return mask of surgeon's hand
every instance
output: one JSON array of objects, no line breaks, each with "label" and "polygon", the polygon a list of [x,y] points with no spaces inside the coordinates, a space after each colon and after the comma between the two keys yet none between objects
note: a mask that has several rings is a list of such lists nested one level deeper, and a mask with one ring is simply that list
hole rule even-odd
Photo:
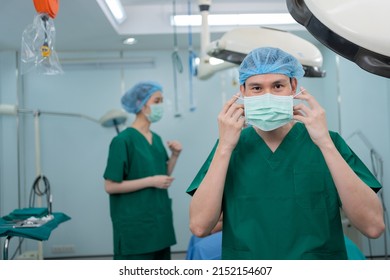
[{"label": "surgeon's hand", "polygon": [[294,119],[303,123],[308,131],[311,138],[316,145],[320,147],[324,147],[330,143],[331,144],[333,143],[330,137],[327,125],[325,111],[315,99],[313,96],[308,93],[305,89],[301,87],[302,93],[296,96],[295,99],[303,100],[307,102],[308,106],[303,103],[296,105],[293,108]]},{"label": "surgeon's hand", "polygon": [[180,156],[179,155],[182,150],[182,146],[181,143],[175,140],[173,141],[168,141],[167,144],[172,153],[172,155],[176,156]]},{"label": "surgeon's hand", "polygon": [[234,95],[230,100],[226,102],[222,110],[218,116],[219,134],[219,147],[232,151],[236,146],[245,123],[244,112],[244,108],[243,104],[237,104],[238,95]]},{"label": "surgeon's hand", "polygon": [[175,178],[170,176],[164,175],[156,175],[151,177],[152,182],[152,186],[157,187],[155,188],[165,189],[169,188],[174,179]]}]

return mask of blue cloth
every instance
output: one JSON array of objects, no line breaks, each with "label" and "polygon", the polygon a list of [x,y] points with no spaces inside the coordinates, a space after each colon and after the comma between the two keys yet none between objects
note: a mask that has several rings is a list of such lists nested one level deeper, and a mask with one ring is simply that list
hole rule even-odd
[{"label": "blue cloth", "polygon": [[366,258],[357,246],[356,244],[351,241],[348,237],[344,235],[344,238],[346,246],[348,258],[348,260],[365,260]]},{"label": "blue cloth", "polygon": [[209,236],[202,238],[197,237],[193,235],[190,240],[187,252],[186,259],[189,260],[221,260],[222,236],[222,232],[218,232]]},{"label": "blue cloth", "polygon": [[[197,237],[193,235],[190,240],[188,247],[186,258],[188,260],[221,260],[222,232],[218,232],[209,236],[202,238]],[[347,250],[348,260],[365,260],[366,258],[362,253],[355,243],[352,242],[348,237],[344,235],[345,244]]]}]

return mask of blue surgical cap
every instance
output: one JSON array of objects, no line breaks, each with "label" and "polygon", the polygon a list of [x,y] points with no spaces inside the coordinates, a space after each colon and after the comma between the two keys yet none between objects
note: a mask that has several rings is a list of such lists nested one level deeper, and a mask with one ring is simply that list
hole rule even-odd
[{"label": "blue surgical cap", "polygon": [[140,82],[135,85],[131,88],[122,96],[121,101],[122,106],[127,112],[137,114],[142,108],[149,99],[154,92],[161,91],[162,93],[162,86],[156,82],[150,81],[143,81],[145,82]]},{"label": "blue surgical cap", "polygon": [[268,47],[253,49],[244,59],[241,64],[239,68],[239,75],[240,85],[244,84],[247,79],[252,76],[262,74],[282,74],[287,76],[291,78],[300,78],[304,76],[304,71],[302,66],[297,59],[293,56],[285,52],[278,48]]}]

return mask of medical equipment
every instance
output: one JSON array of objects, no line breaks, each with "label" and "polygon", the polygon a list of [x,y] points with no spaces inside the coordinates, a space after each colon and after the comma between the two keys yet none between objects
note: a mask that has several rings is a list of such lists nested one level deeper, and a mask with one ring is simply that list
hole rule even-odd
[{"label": "medical equipment", "polygon": [[[3,245],[3,258],[4,260],[8,259],[9,244],[12,237],[21,237],[21,240],[16,251],[19,250],[21,244],[25,238],[31,239],[39,241],[39,245],[43,241],[48,240],[52,232],[58,225],[71,219],[70,217],[63,213],[59,212],[52,213],[52,215],[44,216],[39,216],[39,218],[33,216],[22,221],[16,223],[11,219],[17,217],[15,214],[16,212],[20,215],[23,216],[28,213],[31,213],[32,210],[40,210],[36,208],[24,208],[22,209],[16,209],[8,215],[0,218],[0,237],[5,237],[5,241]],[[42,259],[42,255],[38,255],[38,259]]]},{"label": "medical equipment", "polygon": [[40,73],[51,75],[59,74],[63,73],[57,54],[54,49],[55,39],[55,35],[56,33],[53,20],[56,16],[59,8],[58,0],[33,0],[35,8],[38,13],[34,18],[33,23],[27,26],[22,35],[21,58],[21,74],[25,74],[33,70],[34,70]]},{"label": "medical equipment", "polygon": [[[124,123],[127,119],[127,114],[120,110],[112,110],[107,113],[99,120],[82,114],[62,112],[44,111],[38,110],[22,109],[15,105],[7,104],[0,104],[0,115],[12,115],[18,118],[20,114],[31,114],[34,116],[35,140],[35,158],[36,178],[34,181],[30,196],[29,207],[35,207],[35,195],[38,195],[37,207],[41,207],[42,203],[41,200],[41,196],[46,195],[48,212],[50,215],[52,212],[52,198],[50,190],[50,185],[48,179],[43,174],[41,168],[41,163],[40,158],[41,154],[40,143],[40,131],[39,118],[42,114],[75,117],[81,117],[100,124],[105,127],[110,127],[114,126],[119,134],[119,130],[118,126]],[[43,251],[42,244],[38,243],[38,255],[39,259],[43,259]],[[20,181],[18,181],[18,203],[20,209],[21,191]],[[11,235],[8,235],[7,240],[5,244],[8,244]],[[40,188],[40,183],[44,183],[44,187]],[[45,238],[41,238],[38,240],[47,240]],[[16,122],[19,127],[19,120]],[[20,131],[18,126],[17,131]],[[18,170],[20,165],[18,163]],[[19,144],[19,140],[16,142]]]},{"label": "medical equipment", "polygon": [[298,23],[302,25],[316,38],[327,47],[345,58],[355,63],[363,69],[376,75],[390,78],[390,37],[383,34],[388,34],[388,26],[390,26],[390,18],[388,14],[390,7],[390,1],[372,0],[349,0],[341,1],[301,0],[286,0],[288,9],[290,13]]},{"label": "medical equipment", "polygon": [[45,13],[49,15],[50,17],[54,19],[56,16],[58,12],[59,8],[59,0],[33,0],[34,6],[37,12],[40,13]]},{"label": "medical equipment", "polygon": [[104,127],[114,127],[119,134],[119,126],[123,124],[127,121],[128,114],[123,111],[118,109],[113,109],[106,112],[100,119],[96,119],[89,116],[77,113],[59,112],[40,110],[35,111],[28,109],[19,109],[16,105],[6,104],[0,104],[0,115],[17,115],[18,113],[23,114],[33,114],[34,112],[38,114],[56,115],[74,117],[78,117],[82,118],[98,123]]},{"label": "medical equipment", "polygon": [[[174,117],[181,117],[181,114],[179,108],[179,101],[177,83],[177,73],[180,73],[179,74],[183,72],[183,67],[181,59],[179,55],[178,49],[177,36],[176,25],[173,25],[174,33],[173,31],[174,46],[174,50],[171,56],[173,69],[174,85],[175,108],[175,112]],[[174,0],[172,6],[173,4],[173,14],[175,17],[176,13],[176,1]]]},{"label": "medical equipment", "polygon": [[119,134],[120,130],[119,131],[119,126],[125,123],[127,120],[128,115],[124,112],[120,110],[114,109],[112,109],[102,116],[98,121],[103,127],[115,127],[117,133]]},{"label": "medical equipment", "polygon": [[207,48],[210,43],[210,35],[208,21],[209,9],[211,4],[211,0],[198,0],[198,4],[202,19],[201,30],[201,48],[200,52],[199,63],[196,70],[198,79],[202,80],[210,78],[215,72],[219,71],[236,66],[235,64],[224,61],[217,63],[211,63],[211,57],[207,53]]},{"label": "medical equipment", "polygon": [[47,215],[40,218],[39,218],[32,216],[24,220],[17,222],[13,225],[13,228],[32,228],[39,227],[45,224],[54,218],[52,215]]},{"label": "medical equipment", "polygon": [[[252,50],[259,47],[277,47],[295,56],[304,67],[306,77],[324,77],[325,73],[322,69],[323,58],[321,53],[317,47],[311,43],[297,36],[285,31],[261,27],[249,27],[237,28],[227,32],[220,39],[210,43],[210,37],[208,25],[208,17],[211,0],[198,0],[200,12],[202,16],[201,43],[201,53],[200,62],[198,68],[198,79],[209,79],[215,72],[239,65],[247,54]],[[221,63],[213,65],[210,61],[211,57],[220,59]]]},{"label": "medical equipment", "polygon": [[[196,110],[196,104],[195,97],[193,91],[193,77],[196,76],[196,62],[197,56],[193,49],[192,42],[192,27],[190,23],[188,26],[188,50],[189,76],[189,99],[190,111],[192,112]],[[188,0],[188,14],[191,15],[191,0]]]},{"label": "medical equipment", "polygon": [[248,53],[252,50],[259,47],[274,47],[282,49],[297,58],[304,68],[306,77],[324,77],[325,73],[321,68],[323,61],[322,55],[318,48],[311,43],[291,33],[285,31],[261,27],[244,27],[242,28],[237,28],[227,32],[218,40],[212,42],[207,48],[207,53],[211,56],[239,65]]},{"label": "medical equipment", "polygon": [[18,109],[16,105],[4,104],[0,104],[0,114],[7,115],[16,115],[18,111]]}]

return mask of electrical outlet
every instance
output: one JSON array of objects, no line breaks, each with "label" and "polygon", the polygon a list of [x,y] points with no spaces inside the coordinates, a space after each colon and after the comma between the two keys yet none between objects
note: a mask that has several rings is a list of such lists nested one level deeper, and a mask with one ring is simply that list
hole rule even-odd
[{"label": "electrical outlet", "polygon": [[75,251],[74,245],[55,245],[51,247],[51,252],[54,254],[65,254],[74,253]]},{"label": "electrical outlet", "polygon": [[16,257],[16,259],[21,260],[37,260],[39,259],[38,254],[38,252],[36,251],[27,251]]}]

